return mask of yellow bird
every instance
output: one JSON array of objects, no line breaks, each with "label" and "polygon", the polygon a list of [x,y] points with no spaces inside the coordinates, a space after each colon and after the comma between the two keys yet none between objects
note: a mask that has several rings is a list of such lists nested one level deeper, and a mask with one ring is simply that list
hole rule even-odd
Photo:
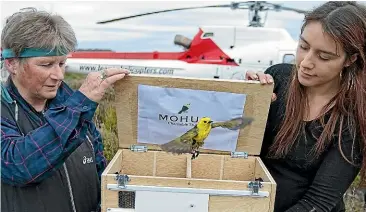
[{"label": "yellow bird", "polygon": [[214,122],[208,117],[202,117],[194,127],[179,137],[171,141],[161,145],[160,146],[163,151],[179,154],[188,153],[192,153],[192,159],[198,158],[199,153],[198,149],[204,145],[204,141],[209,135],[212,129],[218,127],[226,128],[232,130],[237,130],[243,128],[248,125],[251,124],[254,119],[249,117],[241,117],[232,119],[228,121],[220,122]]}]

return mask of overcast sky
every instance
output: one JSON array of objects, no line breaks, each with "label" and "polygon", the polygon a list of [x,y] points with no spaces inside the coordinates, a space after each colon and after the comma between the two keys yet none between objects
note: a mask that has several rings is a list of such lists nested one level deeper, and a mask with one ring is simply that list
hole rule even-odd
[{"label": "overcast sky", "polygon": [[[79,44],[78,48],[106,48],[118,51],[181,51],[180,47],[174,46],[173,42],[175,34],[182,34],[191,39],[198,31],[198,27],[204,25],[217,25],[246,26],[248,23],[248,14],[246,10],[232,10],[229,8],[214,8],[179,11],[141,17],[100,25],[95,23],[99,21],[151,11],[184,7],[223,4],[230,4],[232,1],[42,1],[1,1],[1,20],[2,28],[6,17],[16,12],[25,7],[34,7],[41,10],[52,11],[61,15],[72,25],[76,33]],[[296,41],[304,15],[293,12],[284,11],[280,12],[270,11],[267,18],[266,27],[282,27],[288,30]],[[324,2],[318,1],[300,1],[296,2],[292,1],[270,1],[289,7],[304,9],[310,9]]]}]

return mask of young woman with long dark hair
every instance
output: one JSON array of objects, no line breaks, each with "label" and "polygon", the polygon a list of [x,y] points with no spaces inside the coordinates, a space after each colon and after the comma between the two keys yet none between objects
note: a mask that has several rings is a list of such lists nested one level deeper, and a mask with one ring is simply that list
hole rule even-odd
[{"label": "young woman with long dark hair", "polygon": [[346,211],[343,201],[343,195],[359,173],[363,180],[365,176],[366,158],[366,58],[366,8],[355,2],[327,2],[306,14],[298,44],[295,64],[278,64],[267,69],[265,73],[247,72],[247,79],[257,79],[265,83],[275,82],[273,100],[270,110],[262,148],[261,157],[277,184],[275,207],[275,212],[321,212],[325,211],[334,212]]}]

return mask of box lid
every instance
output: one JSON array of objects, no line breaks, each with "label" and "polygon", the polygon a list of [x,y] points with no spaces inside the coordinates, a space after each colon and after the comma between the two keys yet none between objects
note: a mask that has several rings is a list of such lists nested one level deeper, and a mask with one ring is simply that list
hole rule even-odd
[{"label": "box lid", "polygon": [[[138,136],[137,132],[138,124],[138,86],[143,85],[156,86],[164,88],[176,88],[200,90],[246,94],[245,104],[243,114],[254,118],[252,124],[239,131],[236,149],[237,152],[246,152],[250,155],[259,155],[261,150],[262,142],[266,125],[273,89],[273,85],[262,85],[257,81],[232,80],[222,79],[209,79],[165,76],[137,75],[131,74],[123,79],[115,83],[115,103],[117,118],[117,124],[119,144],[119,148],[130,148],[132,144],[147,145],[149,150],[161,150],[159,145],[138,143],[137,140]],[[230,151],[220,151],[203,149],[201,153],[230,154]]]}]

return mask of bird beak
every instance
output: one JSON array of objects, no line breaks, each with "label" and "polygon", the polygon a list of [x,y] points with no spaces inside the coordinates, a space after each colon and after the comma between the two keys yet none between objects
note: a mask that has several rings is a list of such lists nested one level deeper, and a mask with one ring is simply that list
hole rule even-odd
[{"label": "bird beak", "polygon": [[212,123],[214,121],[208,121],[208,123]]}]

